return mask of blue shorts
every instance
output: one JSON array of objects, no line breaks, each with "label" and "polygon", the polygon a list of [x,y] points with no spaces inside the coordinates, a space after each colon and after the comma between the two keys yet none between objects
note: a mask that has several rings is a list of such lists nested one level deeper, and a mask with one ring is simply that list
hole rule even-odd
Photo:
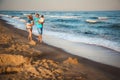
[{"label": "blue shorts", "polygon": [[37,28],[38,32],[38,33],[42,35],[43,33],[43,28]]}]

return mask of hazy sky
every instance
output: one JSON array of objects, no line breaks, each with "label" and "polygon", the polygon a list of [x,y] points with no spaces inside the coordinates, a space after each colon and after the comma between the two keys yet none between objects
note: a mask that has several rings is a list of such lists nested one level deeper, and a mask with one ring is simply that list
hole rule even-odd
[{"label": "hazy sky", "polygon": [[83,10],[81,11],[90,10],[120,10],[120,0],[0,0],[0,10],[63,10],[61,11],[65,10],[69,11],[73,10],[72,11],[74,10],[75,12],[76,10],[78,11]]}]

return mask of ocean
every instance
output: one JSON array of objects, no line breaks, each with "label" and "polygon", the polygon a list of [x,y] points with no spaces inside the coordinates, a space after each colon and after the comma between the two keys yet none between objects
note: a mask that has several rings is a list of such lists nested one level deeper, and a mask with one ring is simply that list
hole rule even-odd
[{"label": "ocean", "polygon": [[[26,30],[25,25],[26,24],[22,21],[27,19],[26,15],[29,14],[33,14],[34,17],[34,13],[38,13],[45,16],[44,33],[46,35],[54,36],[59,38],[62,39],[76,43],[80,43],[91,44],[101,46],[112,49],[116,51],[120,52],[120,11],[0,11],[0,16],[2,16],[2,18],[8,21],[8,23],[13,25],[17,28],[21,29]],[[36,26],[34,26],[33,33],[37,35],[38,34],[37,31]]]}]

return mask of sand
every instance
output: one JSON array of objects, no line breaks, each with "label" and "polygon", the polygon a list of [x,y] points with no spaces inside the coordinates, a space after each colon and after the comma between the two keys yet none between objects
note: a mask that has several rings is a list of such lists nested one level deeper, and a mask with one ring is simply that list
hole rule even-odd
[{"label": "sand", "polygon": [[[25,31],[15,28],[11,25],[6,23],[7,22],[1,19],[0,20],[0,63],[0,80],[119,80],[120,72],[120,68],[118,68],[99,63],[83,58],[79,56],[73,55],[59,48],[57,48],[43,42],[42,44],[38,43],[36,39],[36,37],[34,34],[33,39],[34,41],[30,44],[27,38],[28,33]],[[34,42],[35,40],[35,44]]]}]

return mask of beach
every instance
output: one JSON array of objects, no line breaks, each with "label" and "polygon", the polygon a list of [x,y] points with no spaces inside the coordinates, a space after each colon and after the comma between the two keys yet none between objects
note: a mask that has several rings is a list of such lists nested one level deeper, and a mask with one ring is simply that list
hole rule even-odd
[{"label": "beach", "polygon": [[[44,43],[40,44],[37,42],[35,34],[33,37],[34,42],[35,40],[35,44],[30,44],[27,38],[28,33],[27,32],[16,28],[9,24],[7,24],[5,20],[0,19],[0,37],[1,35],[0,44],[0,60],[1,58],[0,65],[0,80],[41,80],[39,79],[44,80],[119,80],[120,70],[120,68],[115,67],[107,65],[93,61],[89,60],[79,56],[71,54],[69,51],[69,53],[60,48],[58,48],[54,46],[49,45],[48,43]],[[19,60],[20,58],[20,62]]]}]

